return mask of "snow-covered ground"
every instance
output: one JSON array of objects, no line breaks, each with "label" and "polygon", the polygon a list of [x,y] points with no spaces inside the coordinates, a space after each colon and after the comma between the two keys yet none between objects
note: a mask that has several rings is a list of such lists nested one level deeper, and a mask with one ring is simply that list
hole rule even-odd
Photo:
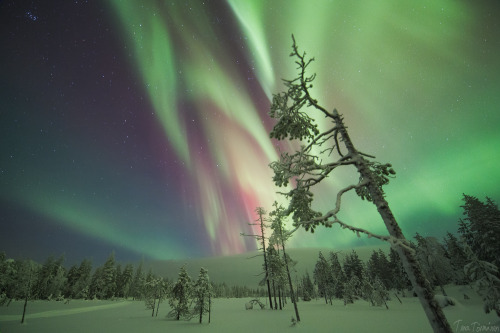
[{"label": "snow-covered ground", "polygon": [[[402,305],[393,297],[388,303],[389,311],[382,307],[373,307],[363,300],[345,307],[341,301],[334,301],[333,306],[324,304],[322,300],[298,303],[301,322],[292,328],[290,318],[294,315],[293,304],[289,303],[283,311],[260,310],[258,306],[251,310],[245,310],[245,303],[250,299],[214,299],[211,323],[207,323],[207,316],[201,326],[195,317],[190,321],[177,321],[164,318],[169,309],[166,302],[161,304],[158,317],[151,317],[151,312],[145,309],[143,301],[85,301],[73,300],[69,303],[41,301],[29,302],[24,325],[20,324],[23,302],[13,302],[7,307],[0,307],[0,333],[31,332],[104,332],[108,333],[139,332],[232,332],[242,333],[249,332],[417,332],[432,332],[417,298],[402,298]],[[487,314],[483,312],[480,298],[468,287],[447,286],[448,295],[457,299],[457,305],[445,307],[444,311],[455,332],[500,332],[500,319],[494,313]],[[464,301],[464,291],[472,298]]]}]

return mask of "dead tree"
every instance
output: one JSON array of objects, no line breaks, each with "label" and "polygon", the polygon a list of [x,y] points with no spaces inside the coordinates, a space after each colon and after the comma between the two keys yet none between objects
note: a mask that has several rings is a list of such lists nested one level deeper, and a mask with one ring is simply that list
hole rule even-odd
[{"label": "dead tree", "polygon": [[265,279],[267,286],[269,301],[270,309],[274,308],[273,307],[269,277],[269,270],[267,258],[266,246],[265,242],[266,240],[264,232],[265,223],[264,219],[264,215],[266,214],[265,210],[261,207],[257,207],[255,210],[259,217],[259,218],[255,221],[259,223],[249,223],[249,225],[255,226],[255,225],[259,226],[262,235],[250,235],[242,234],[242,236],[251,236],[256,238],[261,243],[262,247],[263,255],[264,259]]},{"label": "dead tree", "polygon": [[[305,53],[299,53],[295,40],[292,35],[293,42],[291,55],[298,66],[298,76],[292,80],[284,80],[287,91],[274,95],[269,116],[278,120],[270,134],[271,138],[281,140],[289,138],[307,141],[299,150],[291,154],[282,152],[280,160],[269,164],[274,172],[273,180],[277,186],[287,186],[291,183],[295,185],[292,190],[283,193],[290,201],[285,215],[292,215],[295,227],[302,227],[313,232],[315,227],[320,224],[330,228],[335,223],[354,232],[359,236],[362,233],[391,243],[401,258],[404,267],[434,331],[439,332],[451,332],[451,328],[440,307],[434,299],[434,295],[429,283],[423,274],[414,252],[402,232],[386,200],[382,186],[388,184],[390,179],[396,175],[390,163],[382,164],[375,161],[373,156],[358,151],[352,142],[342,118],[335,108],[330,112],[322,106],[309,93],[316,75],[306,76],[306,68],[315,59],[306,59]],[[351,226],[340,220],[337,215],[340,211],[342,195],[353,190],[362,198],[372,202],[376,207],[388,231],[388,236],[374,234],[364,229]],[[313,195],[311,188],[331,175],[334,170],[348,166],[354,167],[359,175],[359,182],[339,190],[333,203],[333,209],[325,214],[314,211],[311,206]],[[320,133],[314,119],[308,115],[314,113],[324,116],[330,124],[329,129]]]},{"label": "dead tree", "polygon": [[294,305],[294,308],[296,316],[296,321],[300,323],[300,318],[297,304],[293,286],[290,273],[288,258],[286,253],[285,244],[286,240],[290,237],[290,234],[286,232],[283,227],[283,222],[284,214],[283,216],[284,209],[281,205],[280,207],[276,201],[274,204],[275,210],[269,214],[273,217],[273,222],[272,227],[274,231],[273,235],[278,245],[282,247],[283,253],[284,262],[286,270],[290,291],[290,296]]}]

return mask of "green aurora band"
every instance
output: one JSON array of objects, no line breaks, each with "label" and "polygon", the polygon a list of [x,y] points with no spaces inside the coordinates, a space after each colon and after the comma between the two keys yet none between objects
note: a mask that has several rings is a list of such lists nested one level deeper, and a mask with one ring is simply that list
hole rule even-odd
[{"label": "green aurora band", "polygon": [[[340,1],[231,0],[216,6],[199,1],[135,1],[113,0],[110,7],[115,14],[111,24],[123,37],[123,54],[130,54],[130,64],[142,81],[141,86],[163,131],[159,144],[174,149],[171,157],[186,174],[179,182],[184,190],[177,197],[201,224],[185,225],[188,221],[173,222],[179,217],[167,217],[178,203],[156,202],[157,210],[145,214],[135,210],[130,217],[96,207],[90,199],[73,201],[64,194],[47,197],[46,192],[56,193],[59,183],[44,191],[2,191],[2,197],[80,232],[158,259],[178,258],[197,254],[189,246],[186,234],[190,229],[209,245],[201,250],[206,255],[227,255],[255,249],[258,245],[239,236],[241,232],[252,233],[246,223],[256,220],[254,210],[258,205],[270,210],[274,200],[283,201],[273,183],[269,163],[279,158],[279,151],[297,147],[297,143],[278,143],[268,139],[272,123],[267,114],[272,94],[283,90],[281,78],[295,78],[295,65],[289,57],[292,32],[301,50],[316,58],[310,69],[318,74],[313,91],[320,103],[328,108],[336,107],[344,116],[354,142],[361,151],[375,155],[378,161],[392,163],[398,175],[386,188],[387,198],[407,236],[412,237],[416,231],[430,235],[456,231],[462,193],[499,199],[500,95],[500,47],[498,25],[488,8],[469,2],[447,0],[408,2],[394,0],[346,2]],[[365,242],[338,228],[309,234],[299,230],[290,241],[290,247],[344,247]],[[349,193],[343,202],[341,218],[346,222],[381,233],[386,233],[374,207]],[[332,207],[337,190],[357,180],[351,171],[342,171],[315,191],[315,208],[324,212]],[[152,220],[159,228],[145,231],[133,223],[142,219]],[[147,176],[138,176],[123,187],[156,182]],[[169,237],[160,239],[162,224],[168,223]],[[104,158],[102,163],[112,168],[113,160]],[[128,204],[113,202],[115,206],[125,210]],[[117,227],[124,220],[130,228]],[[317,119],[322,128],[328,125]],[[137,239],[138,231],[146,234]],[[27,177],[24,182],[36,181]]]}]

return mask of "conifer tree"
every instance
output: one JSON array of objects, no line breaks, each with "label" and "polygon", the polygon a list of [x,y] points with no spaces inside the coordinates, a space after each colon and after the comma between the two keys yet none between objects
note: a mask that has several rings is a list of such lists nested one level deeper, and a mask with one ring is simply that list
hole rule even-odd
[{"label": "conifer tree", "polygon": [[314,287],[308,272],[306,272],[302,279],[303,295],[303,300],[306,301],[310,301],[311,299],[315,297],[314,288]]},{"label": "conifer tree", "polygon": [[339,299],[343,297],[343,286],[346,278],[343,270],[338,258],[338,254],[334,252],[330,252],[330,262],[333,280],[334,282],[334,296]]},{"label": "conifer tree", "polygon": [[67,273],[66,278],[65,291],[64,293],[65,297],[70,298],[82,299],[88,296],[89,287],[91,275],[92,265],[90,261],[85,259],[78,265],[73,265]]},{"label": "conifer tree", "polygon": [[65,284],[66,283],[65,270],[63,266],[64,259],[63,255],[56,260],[53,256],[50,256],[45,262],[38,273],[36,282],[34,282],[35,295],[34,296],[40,299],[56,299],[63,293]]},{"label": "conifer tree", "polygon": [[92,262],[87,259],[83,259],[78,268],[78,278],[74,284],[72,293],[74,298],[81,299],[88,298],[89,294],[89,287],[91,280]]},{"label": "conifer tree", "polygon": [[390,273],[392,277],[392,283],[391,288],[395,288],[397,291],[402,292],[403,296],[405,296],[404,290],[407,288],[412,285],[411,284],[404,269],[400,258],[396,251],[391,247],[389,254],[389,261]]},{"label": "conifer tree", "polygon": [[7,259],[5,252],[0,252],[0,306],[2,306],[14,297],[14,290],[15,280],[14,276],[15,274],[14,261],[11,259]]},{"label": "conifer tree", "polygon": [[132,264],[127,264],[124,269],[120,277],[117,281],[117,295],[121,297],[128,298],[128,297],[130,293],[130,289],[132,284],[133,278],[134,269]]},{"label": "conifer tree", "polygon": [[463,285],[468,283],[468,280],[465,275],[463,269],[467,262],[467,258],[464,250],[458,239],[452,234],[448,232],[444,239],[445,244],[447,253],[450,259],[450,264],[452,268],[454,282],[459,285]]},{"label": "conifer tree", "polygon": [[102,271],[102,289],[101,293],[105,299],[109,299],[113,297],[115,293],[116,285],[116,276],[115,257],[114,250],[107,259],[103,266]]},{"label": "conifer tree", "polygon": [[[306,59],[305,53],[300,53],[292,35],[293,42],[291,56],[295,58],[299,74],[294,80],[284,80],[287,91],[274,95],[269,116],[278,120],[269,136],[281,140],[288,138],[306,141],[296,153],[282,153],[280,160],[269,164],[274,172],[273,180],[278,187],[287,186],[291,183],[295,186],[284,194],[290,201],[285,215],[292,215],[296,228],[302,227],[313,232],[319,224],[330,227],[335,223],[358,234],[363,233],[376,238],[390,242],[395,248],[399,255],[431,325],[435,332],[451,332],[451,328],[441,309],[434,298],[432,289],[422,272],[414,253],[402,232],[391,210],[382,187],[388,183],[395,173],[390,163],[383,164],[375,161],[373,156],[363,153],[356,149],[351,139],[341,116],[336,109],[328,111],[310,94],[315,75],[307,76],[305,71],[314,59]],[[389,236],[377,235],[361,228],[351,226],[343,222],[338,216],[341,206],[342,195],[353,190],[363,199],[370,201],[375,205],[389,233]],[[331,175],[333,171],[346,166],[354,167],[359,175],[359,182],[341,189],[333,199],[334,206],[326,215],[312,209],[313,194],[312,188]],[[319,130],[315,120],[319,116],[324,116],[331,126],[323,132]]]},{"label": "conifer tree", "polygon": [[480,259],[494,264],[498,267],[500,264],[500,233],[500,211],[496,203],[490,198],[486,196],[486,202],[482,202],[478,198],[469,195],[463,194],[464,205],[462,205],[464,218],[459,220],[459,230],[467,244],[478,257]]},{"label": "conifer tree", "polygon": [[135,274],[130,287],[130,294],[133,298],[134,300],[136,299],[140,299],[142,295],[142,291],[144,283],[144,274],[142,271],[143,266],[143,262],[142,260],[136,270]]},{"label": "conifer tree", "polygon": [[389,295],[387,290],[385,286],[382,282],[378,277],[376,277],[373,284],[372,298],[375,305],[380,306],[385,305],[386,309],[389,309],[386,301]]},{"label": "conifer tree", "polygon": [[79,277],[78,272],[78,267],[77,265],[73,265],[68,271],[66,277],[66,281],[64,295],[67,298],[74,298],[74,294],[73,289],[75,284]]},{"label": "conifer tree", "polygon": [[450,282],[452,274],[452,268],[448,258],[446,257],[444,249],[434,237],[429,237],[425,238],[417,233],[415,237],[417,240],[417,257],[420,262],[422,268],[432,285],[439,286],[444,296],[448,296],[447,295],[444,289],[444,285]]},{"label": "conifer tree", "polygon": [[472,250],[467,244],[465,248],[466,253],[469,263],[465,265],[464,270],[465,274],[472,282],[476,290],[483,298],[484,309],[486,313],[494,310],[500,318],[500,280],[498,276],[499,270],[497,266],[492,263],[479,259],[477,255]]},{"label": "conifer tree", "polygon": [[343,296],[344,300],[344,305],[346,305],[350,303],[354,303],[354,300],[359,296],[359,292],[361,289],[362,283],[360,279],[359,279],[357,275],[354,275],[346,281],[344,284],[344,292]]},{"label": "conifer tree", "polygon": [[374,297],[374,289],[372,284],[368,278],[364,278],[361,284],[361,289],[362,297],[366,300],[370,302],[372,306],[375,306]]},{"label": "conifer tree", "polygon": [[353,276],[357,276],[359,279],[363,274],[363,264],[358,255],[356,251],[353,249],[351,253],[346,255],[344,259],[343,268],[347,280],[351,279]]},{"label": "conifer tree", "polygon": [[189,308],[189,304],[191,299],[192,293],[191,279],[187,272],[186,267],[182,266],[180,269],[177,281],[172,288],[170,297],[169,304],[172,310],[169,314],[170,317],[174,317],[176,320],[180,320],[181,317],[189,317],[190,313]]},{"label": "conifer tree", "polygon": [[195,302],[194,310],[194,314],[199,314],[199,323],[202,324],[202,319],[204,314],[209,313],[210,309],[211,296],[213,295],[212,287],[209,281],[208,271],[202,267],[199,274],[198,279],[194,284],[193,293],[194,298]]},{"label": "conifer tree", "polygon": [[89,287],[89,298],[92,299],[104,299],[105,296],[104,291],[105,290],[103,274],[103,267],[102,266],[98,267],[97,267],[92,276],[91,281]]},{"label": "conifer tree", "polygon": [[330,302],[332,305],[332,299],[334,291],[334,287],[333,274],[331,267],[326,259],[320,250],[318,260],[316,263],[313,275],[315,281],[318,286],[318,291],[320,295],[324,297],[326,303]]}]

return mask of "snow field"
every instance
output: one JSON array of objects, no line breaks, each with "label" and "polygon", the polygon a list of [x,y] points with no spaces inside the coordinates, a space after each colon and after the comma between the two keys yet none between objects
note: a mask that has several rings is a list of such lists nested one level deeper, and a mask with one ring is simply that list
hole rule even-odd
[{"label": "snow field", "polygon": [[[9,307],[0,307],[0,333],[33,332],[43,333],[54,332],[101,332],[112,333],[135,332],[232,332],[240,333],[253,332],[396,332],[420,333],[432,331],[419,302],[417,298],[402,298],[402,305],[392,295],[392,300],[388,302],[389,310],[384,307],[373,307],[363,300],[344,306],[342,300],[334,300],[333,305],[325,304],[322,299],[298,303],[301,322],[295,326],[291,327],[291,317],[294,316],[293,305],[289,301],[284,310],[261,310],[258,306],[251,310],[245,310],[245,304],[252,298],[213,299],[211,323],[207,324],[208,316],[204,317],[203,324],[199,324],[196,317],[189,321],[177,321],[164,318],[170,309],[166,301],[161,303],[158,317],[151,317],[151,311],[145,309],[144,302],[138,301],[92,301],[72,300],[68,305],[61,302],[36,301],[28,303],[26,323],[21,326],[20,321],[23,305],[22,301],[12,302]],[[446,290],[450,296],[455,298],[458,304],[444,308],[444,312],[455,332],[485,332],[479,325],[489,329],[489,332],[500,332],[500,319],[494,314],[484,314],[481,299],[469,287],[447,286]],[[470,300],[463,300],[463,292],[471,296]],[[262,302],[266,303],[266,299],[260,298]]]}]

